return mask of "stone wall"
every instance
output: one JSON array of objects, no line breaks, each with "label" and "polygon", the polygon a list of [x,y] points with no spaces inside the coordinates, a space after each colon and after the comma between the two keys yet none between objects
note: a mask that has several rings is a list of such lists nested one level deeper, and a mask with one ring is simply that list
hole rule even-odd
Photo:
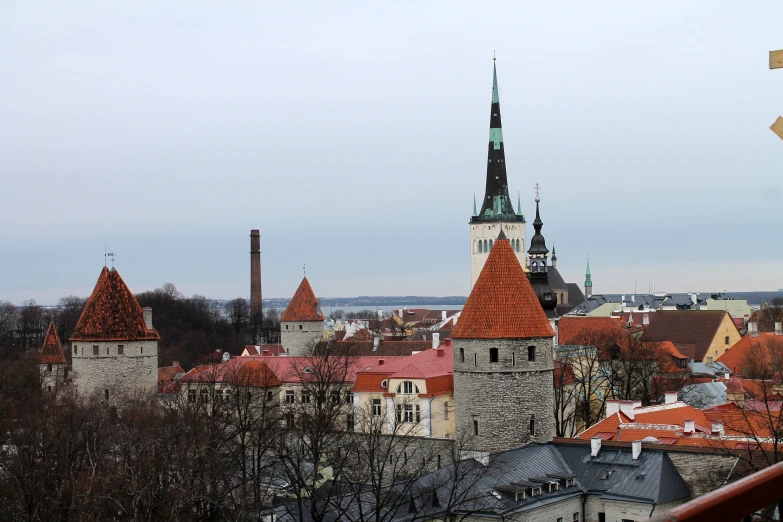
[{"label": "stone wall", "polygon": [[[553,341],[549,337],[530,339],[502,339],[488,340],[454,339],[454,379],[455,391],[454,395],[457,436],[473,435],[473,449],[494,451],[515,448],[530,442],[546,442],[550,440],[554,423],[552,361]],[[490,362],[490,348],[498,348],[498,362]],[[528,346],[535,346],[535,361],[528,361]],[[530,420],[534,419],[534,433],[530,433]],[[474,421],[478,421],[478,436],[474,431]]]},{"label": "stone wall", "polygon": [[726,482],[737,461],[736,457],[717,454],[668,452],[669,457],[690,489],[694,498],[702,495],[723,486]]},{"label": "stone wall", "polygon": [[308,356],[312,355],[315,344],[323,339],[323,321],[310,321],[306,322],[281,322],[281,344],[289,355],[296,356]]},{"label": "stone wall", "polygon": [[[155,392],[157,388],[158,350],[157,341],[122,341],[106,342],[74,341],[72,355],[73,382],[79,395],[89,395],[99,392],[104,399],[108,389],[110,400],[121,394],[138,392],[147,393]],[[94,346],[98,346],[98,354],[94,355]],[[119,345],[123,346],[123,354],[119,353]]]}]

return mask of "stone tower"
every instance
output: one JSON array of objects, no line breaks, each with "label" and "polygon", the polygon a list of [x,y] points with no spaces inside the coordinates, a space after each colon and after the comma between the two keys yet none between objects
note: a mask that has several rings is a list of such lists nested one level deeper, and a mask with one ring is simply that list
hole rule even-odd
[{"label": "stone tower", "polygon": [[586,273],[586,277],[584,285],[585,290],[584,295],[585,293],[585,298],[589,298],[592,294],[592,283],[590,266],[589,261],[589,256],[587,262]]},{"label": "stone tower", "polygon": [[64,383],[66,379],[66,360],[58,334],[53,321],[49,325],[40,353],[39,371],[41,378],[41,384],[44,391],[51,392]]},{"label": "stone tower", "polygon": [[300,285],[280,318],[281,332],[281,344],[289,355],[298,356],[307,356],[311,355],[316,342],[322,340],[324,319],[313,291],[306,277],[304,277]]},{"label": "stone tower", "polygon": [[552,324],[557,315],[555,311],[557,304],[557,296],[550,286],[548,279],[548,268],[547,264],[548,252],[542,232],[543,223],[540,217],[539,207],[540,197],[537,195],[535,199],[536,205],[536,216],[534,222],[534,227],[535,233],[531,240],[531,244],[528,251],[529,257],[528,265],[530,270],[528,276],[531,284],[542,308]]},{"label": "stone tower", "polygon": [[104,267],[70,338],[72,349],[73,382],[79,394],[99,393],[104,400],[114,400],[118,394],[140,392],[152,392],[156,390],[158,362],[158,341],[160,337],[152,325],[152,309],[141,307],[117,271]]},{"label": "stone tower", "polygon": [[250,302],[251,318],[260,318],[262,313],[262,294],[261,271],[260,233],[260,231],[255,229],[251,230],[250,239],[251,275]]},{"label": "stone tower", "polygon": [[473,437],[468,445],[471,449],[493,451],[510,449],[532,442],[547,442],[551,437],[554,425],[552,382],[553,376],[553,331],[547,318],[510,242],[501,231],[452,332],[454,348],[454,395],[457,437],[467,435]]},{"label": "stone tower", "polygon": [[525,219],[521,212],[521,207],[518,201],[518,208],[515,212],[509,195],[499,103],[496,68],[493,63],[493,83],[485,195],[482,201],[481,211],[477,213],[475,198],[473,212],[470,222],[471,289],[475,284],[493,246],[495,240],[502,228],[520,264],[524,264],[525,252]]}]

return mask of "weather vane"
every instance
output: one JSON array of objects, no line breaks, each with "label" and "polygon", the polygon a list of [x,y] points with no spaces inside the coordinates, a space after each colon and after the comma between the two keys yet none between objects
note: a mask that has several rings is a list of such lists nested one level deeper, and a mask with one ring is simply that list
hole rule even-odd
[{"label": "weather vane", "polygon": [[116,254],[114,253],[106,253],[106,257],[112,260],[112,267],[114,270],[114,264],[116,256]]},{"label": "weather vane", "polygon": [[306,264],[303,264],[303,276],[306,277]]}]

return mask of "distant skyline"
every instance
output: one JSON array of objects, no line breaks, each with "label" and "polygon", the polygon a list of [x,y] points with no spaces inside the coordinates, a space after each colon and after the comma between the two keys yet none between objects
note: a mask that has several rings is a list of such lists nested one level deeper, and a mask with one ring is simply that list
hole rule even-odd
[{"label": "distant skyline", "polygon": [[0,48],[13,51],[0,54],[0,205],[5,223],[0,229],[0,300],[52,304],[65,295],[89,295],[103,265],[104,242],[117,255],[116,266],[134,293],[172,283],[182,292],[223,299],[249,296],[249,232],[261,229],[264,297],[291,297],[301,279],[303,263],[317,296],[469,294],[468,227],[474,195],[483,196],[491,92],[492,54],[495,50],[510,193],[520,193],[531,237],[534,183],[541,183],[543,231],[548,247],[557,246],[558,267],[566,280],[582,285],[589,253],[595,293],[627,293],[652,287],[653,291],[771,291],[783,287],[783,246],[773,234],[782,218],[783,143],[767,128],[783,111],[783,72],[768,70],[767,52],[782,47],[783,2],[764,0],[747,4],[699,1],[637,4],[613,0],[594,3],[444,2],[379,4],[134,2],[128,3],[75,2],[46,4],[13,0],[0,4]]}]

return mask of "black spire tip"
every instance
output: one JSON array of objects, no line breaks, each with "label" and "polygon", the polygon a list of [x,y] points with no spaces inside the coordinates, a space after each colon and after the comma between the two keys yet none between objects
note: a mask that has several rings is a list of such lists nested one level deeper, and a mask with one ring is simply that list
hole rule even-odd
[{"label": "black spire tip", "polygon": [[502,227],[497,238],[497,240],[507,240],[507,237],[502,229]]}]

